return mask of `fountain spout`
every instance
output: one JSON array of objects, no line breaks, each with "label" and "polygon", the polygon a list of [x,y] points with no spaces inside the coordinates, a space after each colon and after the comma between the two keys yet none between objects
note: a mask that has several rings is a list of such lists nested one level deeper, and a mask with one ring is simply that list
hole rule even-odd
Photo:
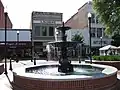
[{"label": "fountain spout", "polygon": [[62,38],[61,51],[61,57],[59,61],[58,71],[60,72],[67,73],[75,71],[73,69],[73,64],[72,66],[71,61],[68,60],[67,56],[67,52],[66,39],[67,36],[65,35],[65,31],[70,29],[70,27],[66,27],[65,28],[64,23],[63,21],[63,26],[61,27],[56,28],[59,30],[61,30],[62,34]]}]

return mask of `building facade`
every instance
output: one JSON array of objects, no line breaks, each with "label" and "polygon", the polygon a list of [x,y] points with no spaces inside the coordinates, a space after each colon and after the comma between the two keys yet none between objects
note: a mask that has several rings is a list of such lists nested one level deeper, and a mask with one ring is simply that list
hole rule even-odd
[{"label": "building facade", "polygon": [[[16,58],[15,56],[18,55],[19,55],[19,58],[24,58],[28,57],[31,58],[31,50],[32,46],[31,41],[31,29],[7,29],[6,33],[7,31],[6,39],[7,37],[6,42],[7,52],[7,56],[12,57],[13,54],[14,56]],[[3,56],[4,58],[5,44],[5,31],[4,29],[0,29],[0,60]]]},{"label": "building facade", "polygon": [[[62,23],[62,13],[48,12],[39,12],[33,11],[32,14],[31,22],[32,30],[32,36],[33,46],[35,46],[34,49],[35,52],[40,52],[42,53],[45,47],[47,42],[54,41],[55,39],[54,32],[55,34],[55,28],[61,25]],[[39,45],[35,45],[35,42],[39,42]]]},{"label": "building facade", "polygon": [[[4,7],[1,1],[1,0],[0,1],[0,28],[5,28],[5,18]],[[12,28],[12,23],[8,15],[8,13],[6,19],[7,17],[7,28]]]},{"label": "building facade", "polygon": [[98,54],[99,52],[99,48],[102,46],[100,45],[104,46],[110,44],[111,44],[111,39],[106,36],[104,30],[105,32],[105,28],[103,24],[102,26],[102,23],[100,23],[97,16],[96,16],[92,6],[92,2],[88,2],[86,3],[80,8],[79,8],[77,13],[73,15],[70,19],[67,20],[65,24],[66,26],[70,26],[72,29],[68,31],[67,32],[68,40],[71,40],[74,35],[77,34],[81,33],[83,36],[85,45],[88,45],[88,49],[90,44],[89,42],[90,38],[89,34],[88,19],[88,13],[91,13],[91,42],[92,50],[93,52]]}]

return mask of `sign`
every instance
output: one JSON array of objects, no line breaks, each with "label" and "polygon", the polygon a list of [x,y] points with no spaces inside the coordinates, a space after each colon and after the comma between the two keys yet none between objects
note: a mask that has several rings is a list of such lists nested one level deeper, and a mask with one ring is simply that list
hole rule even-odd
[{"label": "sign", "polygon": [[47,24],[62,24],[62,13],[46,12],[33,12],[32,18],[33,22],[34,23]]},{"label": "sign", "polygon": [[44,24],[62,24],[62,21],[56,21],[44,20],[33,20],[33,23],[37,23]]},{"label": "sign", "polygon": [[[101,44],[101,41],[93,41],[93,44]],[[108,44],[108,41],[102,41],[102,44]]]}]

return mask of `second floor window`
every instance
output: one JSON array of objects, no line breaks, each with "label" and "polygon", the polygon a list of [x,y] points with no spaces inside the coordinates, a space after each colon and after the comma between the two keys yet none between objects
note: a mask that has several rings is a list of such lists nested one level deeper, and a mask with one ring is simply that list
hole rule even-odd
[{"label": "second floor window", "polygon": [[103,36],[107,38],[108,38],[108,37],[105,32],[105,28],[103,28]]},{"label": "second floor window", "polygon": [[91,28],[91,37],[95,37],[96,29],[97,28]]},{"label": "second floor window", "polygon": [[35,36],[40,36],[40,26],[36,26],[35,29]]},{"label": "second floor window", "polygon": [[47,36],[47,27],[43,26],[41,27],[42,35],[43,36]]},{"label": "second floor window", "polygon": [[98,16],[96,16],[96,24],[100,23],[99,22]]},{"label": "second floor window", "polygon": [[54,27],[50,26],[49,29],[49,36],[54,36]]},{"label": "second floor window", "polygon": [[91,16],[91,23],[95,23],[95,14],[92,13]]},{"label": "second floor window", "polygon": [[97,37],[99,37],[99,39],[102,35],[102,28],[97,28]]}]

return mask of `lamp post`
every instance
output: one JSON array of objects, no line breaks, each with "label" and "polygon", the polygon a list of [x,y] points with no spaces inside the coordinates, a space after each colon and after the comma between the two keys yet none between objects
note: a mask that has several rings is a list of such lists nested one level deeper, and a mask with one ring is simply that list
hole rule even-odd
[{"label": "lamp post", "polygon": [[10,61],[10,65],[9,70],[13,71],[11,70],[13,70],[12,67],[12,63],[11,58],[12,60],[12,56],[11,54]]},{"label": "lamp post", "polygon": [[34,19],[33,15],[33,11],[32,13],[32,18],[31,16],[32,22],[32,27],[31,34],[31,38],[32,50],[32,57],[31,62],[33,62],[34,56],[34,35],[33,22],[33,17]]},{"label": "lamp post", "polygon": [[102,35],[100,38],[101,40],[101,44],[100,42],[102,48],[102,37],[103,39]]},{"label": "lamp post", "polygon": [[19,44],[18,45],[19,41],[19,31],[17,31],[17,48]]},{"label": "lamp post", "polygon": [[33,61],[32,52],[33,54],[32,50],[33,46],[32,45],[33,40],[32,37],[32,29],[30,30],[31,36],[31,62],[33,62]]},{"label": "lamp post", "polygon": [[10,68],[8,69],[12,71],[13,69],[12,70],[12,65],[11,56],[10,59]]},{"label": "lamp post", "polygon": [[92,61],[91,48],[91,13],[88,13],[88,21],[89,33],[89,44],[90,56],[90,62],[92,65]]},{"label": "lamp post", "polygon": [[19,31],[17,31],[17,61],[15,62],[18,62],[19,58],[18,60],[18,56],[19,44]]},{"label": "lamp post", "polygon": [[19,44],[19,31],[17,31],[17,48]]},{"label": "lamp post", "polygon": [[4,54],[6,55],[4,55],[5,61],[5,74],[7,74],[7,48],[6,44],[7,40],[7,19],[8,13],[6,12],[4,13],[5,19],[5,50]]}]

